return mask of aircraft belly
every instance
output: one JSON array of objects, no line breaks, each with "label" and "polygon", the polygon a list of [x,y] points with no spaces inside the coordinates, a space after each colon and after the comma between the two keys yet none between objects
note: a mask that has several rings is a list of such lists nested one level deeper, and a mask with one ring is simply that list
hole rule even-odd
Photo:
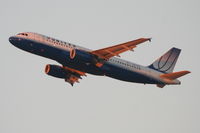
[{"label": "aircraft belly", "polygon": [[154,84],[156,81],[145,76],[141,74],[128,70],[122,68],[117,66],[111,65],[109,65],[110,69],[110,71],[106,72],[106,76],[120,80],[130,82],[143,83]]}]

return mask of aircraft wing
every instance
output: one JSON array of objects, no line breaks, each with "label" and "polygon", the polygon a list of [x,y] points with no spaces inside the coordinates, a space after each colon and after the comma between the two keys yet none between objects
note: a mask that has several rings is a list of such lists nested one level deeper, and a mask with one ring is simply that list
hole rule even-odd
[{"label": "aircraft wing", "polygon": [[144,42],[149,41],[151,41],[151,38],[142,38],[135,40],[124,43],[109,47],[97,50],[91,52],[92,54],[97,56],[98,57],[102,59],[107,60],[110,58],[114,56],[118,56],[119,58],[119,54],[120,54],[129,50],[133,51],[133,50],[136,46],[137,45]]}]

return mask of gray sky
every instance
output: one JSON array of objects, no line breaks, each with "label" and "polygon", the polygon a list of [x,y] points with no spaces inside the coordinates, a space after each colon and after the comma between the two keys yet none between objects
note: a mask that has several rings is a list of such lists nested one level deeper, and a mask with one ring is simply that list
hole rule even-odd
[{"label": "gray sky", "polygon": [[[55,2],[36,0],[32,1],[26,0],[1,0],[0,5],[0,39],[1,47],[0,58],[1,62],[0,77],[1,82],[0,87],[0,132],[5,133],[56,133],[64,133],[68,132],[73,133],[163,133],[200,133],[200,103],[199,76],[200,72],[199,65],[199,52],[200,46],[199,42],[200,28],[200,2],[197,0],[153,0],[149,1],[143,0],[81,0],[67,0],[63,1],[57,0]],[[134,53],[130,52],[122,54],[122,58],[144,65],[148,65],[173,46],[183,49],[174,71],[189,70],[193,73],[181,78],[182,85],[178,86],[167,86],[163,89],[158,88],[154,85],[144,85],[124,82],[109,78],[90,75],[82,80],[80,84],[76,84],[73,88],[68,84],[61,80],[48,76],[44,73],[44,68],[46,64],[58,64],[54,61],[37,56],[20,50],[11,45],[8,41],[9,36],[26,31],[37,32],[89,48],[93,49],[97,49],[136,39],[140,37],[153,37],[152,43],[145,43],[136,48]]]}]

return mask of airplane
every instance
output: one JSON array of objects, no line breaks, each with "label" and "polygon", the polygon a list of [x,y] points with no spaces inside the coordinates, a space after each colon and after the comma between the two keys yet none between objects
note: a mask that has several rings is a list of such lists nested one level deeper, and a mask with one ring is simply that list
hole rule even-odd
[{"label": "airplane", "polygon": [[18,48],[31,53],[54,60],[61,64],[59,67],[59,65],[47,64],[45,68],[45,74],[58,78],[63,79],[67,82],[73,86],[75,83],[79,83],[79,80],[82,79],[82,76],[86,76],[86,73],[102,76],[106,76],[123,81],[130,82],[140,83],[145,84],[154,84],[158,87],[162,88],[166,85],[180,85],[181,83],[178,78],[187,74],[191,71],[185,71],[173,72],[176,63],[180,53],[182,50],[174,47],[167,52],[148,66],[144,66],[121,59],[119,54],[130,50],[131,52],[139,44],[143,43],[147,41],[151,41],[151,38],[141,38],[131,41],[113,46],[108,47],[96,50],[92,50],[47,36],[40,34],[32,32],[23,32],[16,35],[9,37],[9,42]]}]

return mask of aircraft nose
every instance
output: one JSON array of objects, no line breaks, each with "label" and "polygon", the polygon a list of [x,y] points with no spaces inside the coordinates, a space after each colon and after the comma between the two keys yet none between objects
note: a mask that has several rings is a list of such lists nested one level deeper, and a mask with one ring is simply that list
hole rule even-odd
[{"label": "aircraft nose", "polygon": [[12,45],[14,41],[14,37],[10,36],[12,37],[9,37],[9,41]]},{"label": "aircraft nose", "polygon": [[12,37],[9,37],[9,42],[14,45],[17,45],[19,40],[20,40],[20,39],[14,36],[10,36]]}]

